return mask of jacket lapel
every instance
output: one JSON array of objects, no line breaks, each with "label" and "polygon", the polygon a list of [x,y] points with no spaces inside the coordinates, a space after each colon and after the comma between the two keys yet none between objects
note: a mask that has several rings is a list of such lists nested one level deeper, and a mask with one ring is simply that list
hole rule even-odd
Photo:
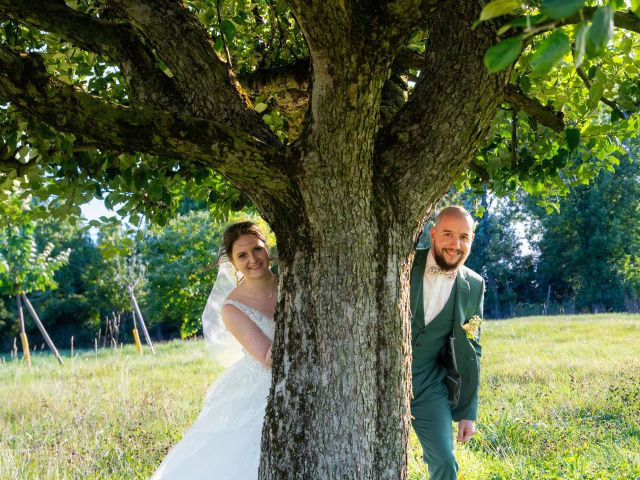
[{"label": "jacket lapel", "polygon": [[468,302],[470,291],[470,285],[466,278],[466,272],[464,266],[461,266],[458,274],[456,278],[456,285],[457,293],[456,298],[455,319],[458,325],[463,325],[466,319],[466,309]]}]

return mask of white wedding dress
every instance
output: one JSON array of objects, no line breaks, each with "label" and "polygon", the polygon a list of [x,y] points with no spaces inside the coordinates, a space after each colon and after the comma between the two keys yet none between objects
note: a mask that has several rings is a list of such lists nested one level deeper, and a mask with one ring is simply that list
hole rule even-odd
[{"label": "white wedding dress", "polygon": [[[271,370],[265,367],[243,350],[244,355],[240,360],[224,371],[211,387],[206,397],[203,409],[195,422],[182,439],[169,453],[153,476],[151,480],[256,480],[258,475],[261,435],[265,411],[271,380]],[[259,311],[235,301],[226,299],[225,303],[232,304],[242,311],[273,341],[275,322]]]}]

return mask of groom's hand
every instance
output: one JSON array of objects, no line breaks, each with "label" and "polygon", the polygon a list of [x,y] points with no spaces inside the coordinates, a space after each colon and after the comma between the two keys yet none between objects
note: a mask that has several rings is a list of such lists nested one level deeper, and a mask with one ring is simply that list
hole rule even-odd
[{"label": "groom's hand", "polygon": [[462,420],[458,422],[458,426],[457,441],[461,443],[464,443],[470,440],[475,433],[475,422],[471,420]]}]

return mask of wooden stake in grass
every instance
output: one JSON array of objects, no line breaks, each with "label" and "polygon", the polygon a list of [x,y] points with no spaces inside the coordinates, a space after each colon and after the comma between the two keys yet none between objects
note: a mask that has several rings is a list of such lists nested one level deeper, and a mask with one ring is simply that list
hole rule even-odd
[{"label": "wooden stake in grass", "polygon": [[28,338],[26,334],[24,315],[20,296],[19,294],[16,298],[21,331],[20,335],[23,352],[23,359],[29,367],[31,367],[31,363],[29,345]]},{"label": "wooden stake in grass", "polygon": [[58,351],[53,342],[49,336],[44,326],[40,320],[35,310],[28,299],[24,293],[20,294],[22,299],[26,303],[27,308],[49,348],[53,353],[60,365],[63,365],[64,363]]},{"label": "wooden stake in grass", "polygon": [[133,331],[133,335],[135,344],[138,351],[141,355],[143,353],[142,350],[142,346],[137,328],[134,328]]},{"label": "wooden stake in grass", "polygon": [[[134,320],[137,314],[138,319],[140,323],[146,342],[150,348],[153,354],[156,354],[143,318],[136,300],[134,294],[132,286],[128,286],[128,290],[129,292],[134,313]],[[134,332],[134,337],[136,334]],[[135,327],[135,321],[134,324]]]},{"label": "wooden stake in grass", "polygon": [[137,323],[136,316],[134,311],[132,311],[133,327],[132,334],[133,332],[134,342],[139,353],[142,354],[142,347],[137,327]]},{"label": "wooden stake in grass", "polygon": [[138,348],[138,353],[142,353],[142,344],[140,341],[140,335],[138,332],[138,322],[136,319],[136,314],[137,313],[132,310],[131,311],[131,318],[133,318],[133,340],[136,345],[137,350]]},{"label": "wooden stake in grass", "polygon": [[29,346],[28,339],[25,333],[20,334],[23,352],[23,359],[27,364],[30,368],[31,366],[31,362]]}]

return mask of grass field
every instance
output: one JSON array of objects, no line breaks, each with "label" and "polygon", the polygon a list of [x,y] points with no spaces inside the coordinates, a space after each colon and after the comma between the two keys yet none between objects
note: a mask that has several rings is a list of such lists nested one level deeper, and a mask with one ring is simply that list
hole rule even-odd
[{"label": "grass field", "polygon": [[[456,447],[462,480],[557,480],[640,479],[640,315],[599,315],[592,316],[528,318],[485,323],[483,333],[483,375],[478,433],[470,444]],[[0,479],[146,479],[199,412],[205,390],[220,371],[208,358],[201,341],[177,341],[156,346],[157,356],[138,355],[133,348],[82,353],[59,367],[51,356],[35,355],[31,369],[6,357],[0,365]],[[410,479],[428,479],[416,438],[412,435],[410,455]]]}]

